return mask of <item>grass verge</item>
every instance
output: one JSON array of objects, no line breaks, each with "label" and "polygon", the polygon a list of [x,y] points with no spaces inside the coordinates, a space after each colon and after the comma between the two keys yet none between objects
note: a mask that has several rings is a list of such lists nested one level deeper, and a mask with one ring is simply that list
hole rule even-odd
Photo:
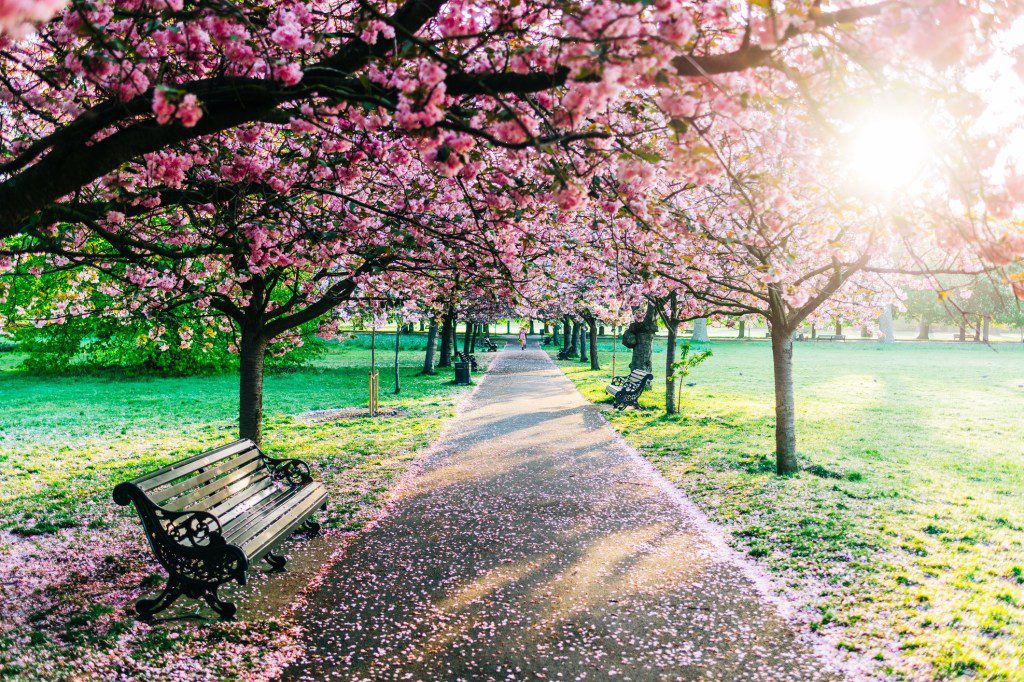
[{"label": "grass verge", "polygon": [[[1019,418],[1024,410],[1024,347],[950,344],[805,343],[795,349],[798,444],[806,470],[793,478],[775,477],[773,449],[774,408],[770,347],[763,341],[712,342],[714,356],[687,378],[680,415],[664,416],[664,346],[655,349],[655,387],[641,399],[646,410],[606,413],[613,426],[669,479],[730,532],[735,544],[774,572],[802,604],[818,614],[811,627],[828,630],[841,649],[860,652],[878,661],[877,674],[897,679],[947,679],[1024,680],[1024,462]],[[574,360],[558,363],[589,400],[604,401],[611,363],[611,340],[601,344],[602,372]],[[628,365],[628,352],[617,352],[618,374]]]}]

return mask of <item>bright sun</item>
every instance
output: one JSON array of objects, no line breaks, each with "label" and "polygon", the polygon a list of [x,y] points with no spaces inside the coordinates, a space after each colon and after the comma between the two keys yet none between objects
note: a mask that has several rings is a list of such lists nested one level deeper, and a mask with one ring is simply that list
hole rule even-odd
[{"label": "bright sun", "polygon": [[899,111],[875,111],[865,115],[852,132],[847,152],[847,162],[854,182],[860,187],[873,193],[888,194],[909,188],[919,179],[932,152],[924,123],[909,112]]}]

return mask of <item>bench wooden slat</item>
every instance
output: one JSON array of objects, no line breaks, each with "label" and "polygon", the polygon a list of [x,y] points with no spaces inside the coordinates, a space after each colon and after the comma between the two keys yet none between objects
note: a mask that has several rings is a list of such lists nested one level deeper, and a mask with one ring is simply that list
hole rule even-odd
[{"label": "bench wooden slat", "polygon": [[321,484],[316,483],[302,488],[298,493],[272,512],[274,520],[272,524],[254,532],[247,532],[245,536],[240,537],[236,541],[250,558],[257,558],[262,550],[273,542],[274,538],[287,531],[290,526],[296,526],[304,521],[304,517],[321,506],[326,496],[326,491]]},{"label": "bench wooden slat", "polygon": [[274,537],[280,534],[290,534],[307,519],[324,506],[328,498],[326,487],[320,493],[310,496],[303,501],[301,507],[294,508],[288,523],[283,523],[261,535],[253,539],[245,546],[244,550],[251,560],[255,561],[261,558],[273,548]]},{"label": "bench wooden slat", "polygon": [[295,489],[283,489],[273,486],[270,494],[261,497],[251,505],[247,507],[231,521],[225,523],[224,530],[225,538],[232,541],[240,535],[246,529],[259,522],[260,519],[283,500],[295,493]]},{"label": "bench wooden slat", "polygon": [[251,441],[241,440],[161,468],[149,474],[136,478],[132,482],[148,493],[150,491],[159,486],[191,473],[216,462],[255,447]]},{"label": "bench wooden slat", "polygon": [[236,457],[228,458],[219,461],[205,469],[186,479],[168,486],[155,489],[150,489],[149,496],[154,503],[162,505],[169,500],[177,496],[199,487],[211,481],[220,476],[244,466],[260,458],[260,454],[257,450],[253,450]]},{"label": "bench wooden slat", "polygon": [[315,494],[315,486],[305,486],[291,491],[287,496],[283,496],[267,510],[255,517],[260,522],[252,524],[237,532],[230,538],[230,542],[244,548],[247,543],[255,537],[268,531],[282,519],[288,516],[288,513],[310,495]]},{"label": "bench wooden slat", "polygon": [[168,508],[185,509],[192,507],[207,509],[215,503],[214,497],[226,493],[235,494],[254,484],[261,478],[269,475],[269,471],[261,460],[257,460],[227,474],[213,480],[167,503]]},{"label": "bench wooden slat", "polygon": [[249,509],[255,508],[261,500],[282,490],[274,484],[272,478],[268,477],[237,495],[230,496],[210,508],[211,513],[215,514],[225,527],[231,523],[236,517],[248,513]]}]

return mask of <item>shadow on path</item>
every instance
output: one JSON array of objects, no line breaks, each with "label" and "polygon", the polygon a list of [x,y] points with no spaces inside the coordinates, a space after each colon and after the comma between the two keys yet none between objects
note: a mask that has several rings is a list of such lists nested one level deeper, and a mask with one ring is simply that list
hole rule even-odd
[{"label": "shadow on path", "polygon": [[553,679],[836,680],[734,565],[722,557],[641,464],[626,454],[596,408],[586,401],[538,347],[522,351],[509,345],[500,355],[418,479],[386,518],[357,538],[298,615],[307,628],[305,657],[285,673],[287,679],[414,680]]}]

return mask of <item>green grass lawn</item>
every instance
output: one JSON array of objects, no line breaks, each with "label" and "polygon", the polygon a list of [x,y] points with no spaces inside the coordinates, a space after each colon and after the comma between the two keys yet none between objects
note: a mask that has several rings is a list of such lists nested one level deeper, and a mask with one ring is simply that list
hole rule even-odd
[{"label": "green grass lawn", "polygon": [[[655,387],[642,400],[649,410],[607,414],[613,425],[673,482],[734,535],[736,544],[764,563],[817,612],[814,628],[824,628],[844,647],[878,659],[881,674],[918,679],[965,677],[1024,681],[1024,346],[1001,343],[996,349],[968,344],[800,343],[795,348],[798,444],[807,471],[791,479],[774,476],[774,407],[770,347],[765,341],[723,341],[710,344],[715,355],[686,379],[680,416],[664,417],[664,343],[655,354]],[[602,342],[602,372],[577,362],[559,363],[589,399],[603,401],[610,372],[611,340]],[[628,365],[629,353],[617,353],[619,373]]]},{"label": "green grass lawn", "polygon": [[[69,377],[36,377],[17,369],[18,355],[0,354],[0,557],[0,598],[5,616],[0,625],[0,676],[59,677],[87,660],[101,677],[123,674],[169,675],[176,665],[167,658],[180,653],[186,662],[217,654],[225,660],[209,663],[210,674],[241,674],[275,646],[287,624],[250,624],[240,629],[214,627],[223,644],[208,643],[209,649],[189,652],[165,637],[166,631],[133,624],[128,611],[133,600],[159,583],[134,511],[114,506],[110,491],[118,483],[182,457],[236,439],[237,379],[234,374],[184,378],[135,378],[97,374]],[[422,350],[402,351],[402,394],[393,396],[392,349],[378,352],[381,407],[400,407],[408,412],[396,418],[360,418],[324,423],[304,423],[294,417],[305,411],[366,405],[369,352],[360,340],[332,346],[328,354],[306,368],[266,376],[264,449],[273,456],[304,458],[331,490],[327,527],[346,530],[360,526],[378,510],[397,479],[454,412],[455,401],[468,389],[452,385],[450,369],[429,377],[417,376],[423,360]],[[132,667],[134,658],[145,659],[146,669]],[[182,637],[193,648],[203,637]],[[122,660],[111,660],[108,649],[118,650]]]}]

